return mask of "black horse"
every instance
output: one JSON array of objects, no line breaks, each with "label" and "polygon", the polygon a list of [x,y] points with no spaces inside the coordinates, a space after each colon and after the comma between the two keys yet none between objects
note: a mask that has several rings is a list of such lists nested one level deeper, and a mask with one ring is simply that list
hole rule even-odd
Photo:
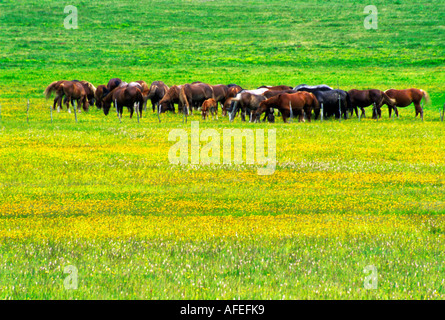
[{"label": "black horse", "polygon": [[339,89],[333,89],[326,85],[314,86],[301,85],[294,88],[297,91],[305,91],[313,93],[316,97],[320,105],[320,110],[315,110],[315,119],[317,119],[321,109],[323,111],[323,117],[329,117],[333,115],[338,119],[342,114],[346,120],[347,118],[347,111],[351,105],[349,95],[347,92]]}]

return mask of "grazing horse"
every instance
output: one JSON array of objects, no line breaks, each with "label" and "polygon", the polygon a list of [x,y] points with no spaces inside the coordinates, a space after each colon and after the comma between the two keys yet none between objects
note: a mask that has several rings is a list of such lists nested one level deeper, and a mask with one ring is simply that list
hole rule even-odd
[{"label": "grazing horse", "polygon": [[206,84],[202,83],[198,83],[194,84],[187,84],[183,85],[180,91],[179,98],[181,102],[187,111],[187,115],[190,114],[191,107],[196,105],[200,106],[204,101],[213,97],[213,91],[212,87]]},{"label": "grazing horse", "polygon": [[412,88],[410,89],[402,90],[390,89],[385,91],[386,95],[391,98],[395,100],[395,104],[394,107],[388,106],[389,113],[389,117],[391,117],[391,112],[393,108],[398,118],[398,112],[397,107],[406,107],[413,103],[415,107],[416,117],[420,114],[421,119],[423,120],[423,108],[421,105],[422,98],[425,98],[425,103],[429,103],[431,101],[427,92],[421,89]]},{"label": "grazing horse", "polygon": [[111,107],[111,103],[117,103],[116,110],[120,113],[120,117],[122,117],[123,109],[124,106],[127,107],[130,112],[130,117],[131,119],[134,111],[134,106],[137,102],[138,106],[138,110],[135,112],[139,112],[140,117],[142,117],[142,108],[144,100],[142,93],[138,87],[135,86],[127,87],[118,87],[114,89],[105,96],[102,100],[103,109],[105,115],[108,115],[109,111]]},{"label": "grazing horse", "polygon": [[174,104],[178,104],[178,112],[182,112],[183,108],[183,105],[179,97],[182,86],[182,85],[177,86],[173,84],[173,86],[169,88],[165,95],[163,97],[159,102],[158,113],[163,113],[167,111],[167,110],[171,111],[175,114],[175,109]]},{"label": "grazing horse", "polygon": [[63,91],[58,91],[58,90],[60,86],[63,82],[66,82],[66,80],[62,80],[58,81],[55,81],[48,85],[44,92],[45,98],[48,100],[53,92],[56,93],[53,103],[53,110],[55,110],[56,105],[58,105],[60,104],[59,100],[61,101],[63,97]]},{"label": "grazing horse", "polygon": [[81,81],[79,82],[83,85],[86,92],[87,97],[89,105],[94,105],[95,99],[95,93],[97,89],[95,88],[93,84],[87,81]]},{"label": "grazing horse", "polygon": [[[235,113],[239,110],[241,110],[241,117],[242,121],[246,121],[245,116],[248,112],[250,117],[250,122],[257,120],[253,118],[253,111],[257,110],[259,106],[262,101],[266,100],[266,97],[262,95],[263,92],[256,90],[244,90],[237,94],[237,96],[231,99],[234,103],[229,117],[230,121],[233,121]],[[262,88],[266,90],[268,89]]]},{"label": "grazing horse", "polygon": [[100,85],[96,88],[95,97],[95,103],[97,108],[100,109],[102,108],[102,100],[109,92],[108,88],[104,85]]},{"label": "grazing horse", "polygon": [[213,99],[222,106],[224,105],[229,88],[229,87],[225,85],[220,84],[218,85],[211,86],[213,90]]},{"label": "grazing horse", "polygon": [[[238,101],[241,101],[241,108],[243,112],[241,113],[242,121],[245,121],[245,116],[248,111],[250,117],[250,111],[258,107],[260,101],[250,100],[251,98],[250,96],[246,95],[247,93],[251,94],[255,96],[261,96],[265,98],[263,95],[269,88],[259,88],[261,89],[247,90],[243,90],[239,91],[237,95],[231,99],[231,105],[229,119],[231,121],[233,121],[235,115],[239,110],[239,106]],[[247,97],[243,97],[244,94]]]},{"label": "grazing horse", "polygon": [[291,90],[293,89],[293,87],[284,85],[281,85],[277,86],[261,86],[256,89],[266,88],[273,91],[277,91],[278,89],[278,91]]},{"label": "grazing horse", "polygon": [[299,115],[299,122],[304,122],[304,115],[306,112],[308,119],[309,123],[311,120],[311,110],[315,108],[319,108],[319,104],[316,98],[313,94],[309,92],[301,91],[302,92],[290,93],[284,93],[270,98],[261,102],[259,107],[256,111],[256,117],[259,118],[263,112],[271,108],[278,109],[282,115],[283,120],[286,124],[286,119],[291,116],[291,109],[293,115]]},{"label": "grazing horse", "polygon": [[347,118],[347,111],[350,105],[350,101],[348,93],[345,91],[338,89],[327,90],[327,87],[321,87],[321,89],[314,89],[314,87],[304,86],[300,85],[297,91],[299,92],[302,91],[313,93],[316,97],[320,105],[320,109],[314,109],[315,119],[317,119],[320,113],[321,109],[323,109],[323,116],[328,117],[333,115],[337,118],[340,118],[342,114],[346,120]]},{"label": "grazing horse", "polygon": [[110,79],[107,85],[108,90],[111,91],[115,89],[116,87],[120,87],[119,86],[122,82],[122,80],[118,78],[114,78]]},{"label": "grazing horse", "polygon": [[381,106],[386,103],[390,108],[394,108],[396,100],[391,98],[384,92],[376,89],[364,90],[359,90],[353,89],[348,91],[351,103],[349,107],[351,115],[352,115],[354,109],[357,117],[358,117],[358,111],[357,107],[361,108],[361,116],[365,117],[365,112],[364,108],[372,105],[374,106],[373,113],[373,119],[381,118]]},{"label": "grazing horse", "polygon": [[233,85],[229,87],[226,95],[226,99],[235,97],[239,92],[243,90],[242,87],[241,87],[237,85]]},{"label": "grazing horse", "polygon": [[[152,109],[154,113],[156,107],[159,112],[159,105],[161,100],[162,100],[169,90],[169,87],[162,81],[155,81],[151,83],[147,97],[147,99],[150,99],[152,104]],[[178,92],[178,100],[179,98],[179,90]],[[173,110],[174,112],[174,108],[173,106]]]},{"label": "grazing horse", "polygon": [[[74,101],[76,101],[76,107],[80,113],[79,104],[82,104],[83,111],[88,111],[89,107],[89,103],[87,98],[87,94],[84,85],[82,85],[80,81],[73,80],[75,81],[65,81],[61,83],[58,87],[56,95],[60,97],[66,96],[65,102],[67,107],[68,112],[71,112],[69,108],[70,101],[74,109]],[[62,106],[62,99],[59,99],[59,111]]]},{"label": "grazing horse", "polygon": [[218,106],[218,102],[215,99],[211,98],[204,101],[201,108],[202,116],[203,120],[205,120],[208,116],[209,110],[213,118],[214,114],[215,114],[217,119]]}]

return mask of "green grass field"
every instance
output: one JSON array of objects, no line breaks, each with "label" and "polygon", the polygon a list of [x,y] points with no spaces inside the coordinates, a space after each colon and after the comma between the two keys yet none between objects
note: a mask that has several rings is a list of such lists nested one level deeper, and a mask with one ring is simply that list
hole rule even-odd
[{"label": "green grass field", "polygon": [[[0,299],[445,299],[444,239],[445,233],[445,122],[440,121],[439,111],[445,102],[445,4],[441,1],[419,1],[415,3],[377,1],[378,30],[364,29],[364,5],[351,1],[242,1],[136,1],[114,2],[108,0],[93,4],[82,0],[69,3],[77,7],[79,29],[64,29],[65,4],[57,1],[1,1],[0,6],[0,108]],[[168,158],[170,130],[191,128],[176,114],[161,114],[161,121],[149,110],[139,123],[125,112],[121,124],[113,112],[106,116],[94,107],[76,116],[65,111],[50,115],[51,100],[44,100],[43,91],[51,81],[79,79],[105,85],[111,77],[150,82],[161,79],[170,86],[200,80],[211,84],[236,83],[247,88],[269,85],[326,84],[346,90],[355,89],[422,88],[429,93],[433,103],[425,106],[425,122],[414,118],[414,106],[400,110],[399,119],[389,119],[386,107],[378,121],[369,118],[285,124],[279,119],[273,124],[242,123],[238,117],[232,124],[225,118],[204,121],[196,114],[188,121],[199,121],[200,129],[215,129],[220,133],[229,128],[276,130],[276,171],[270,176],[259,176],[254,165],[172,165]],[[78,289],[65,288],[66,266],[74,266],[78,273]],[[365,289],[367,265],[377,268],[377,289]],[[26,113],[26,99],[30,99],[29,119]]]}]

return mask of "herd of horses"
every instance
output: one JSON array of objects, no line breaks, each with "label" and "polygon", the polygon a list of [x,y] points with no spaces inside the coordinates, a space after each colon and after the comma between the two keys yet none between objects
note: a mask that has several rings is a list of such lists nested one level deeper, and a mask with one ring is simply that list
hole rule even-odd
[{"label": "herd of horses", "polygon": [[[142,80],[127,83],[118,78],[112,78],[107,84],[96,87],[89,82],[76,80],[68,81],[62,80],[53,82],[45,89],[44,93],[47,99],[55,94],[53,109],[61,110],[64,103],[70,113],[70,105],[81,113],[80,105],[85,112],[94,104],[107,116],[113,104],[117,113],[122,117],[123,107],[128,107],[131,119],[135,110],[140,118],[147,107],[147,101],[151,100],[152,110],[159,114],[167,112],[176,113],[176,104],[179,113],[187,116],[198,110],[204,120],[210,116],[218,117],[218,105],[222,110],[222,116],[228,116],[231,122],[238,113],[244,122],[248,116],[250,122],[259,122],[264,113],[263,121],[275,122],[275,109],[285,122],[295,117],[302,123],[306,119],[310,122],[314,113],[314,119],[332,117],[346,119],[354,114],[358,117],[365,117],[365,108],[372,106],[372,118],[381,118],[381,107],[387,104],[390,118],[393,110],[398,117],[398,109],[414,104],[416,115],[423,119],[423,101],[430,102],[429,97],[426,91],[414,88],[402,90],[391,89],[383,91],[377,89],[363,90],[354,89],[347,91],[332,88],[325,84],[313,86],[302,84],[295,87],[283,85],[275,86],[262,86],[252,90],[245,89],[235,84],[222,85],[211,85],[198,81],[188,84],[168,86],[162,81],[153,81],[150,86]],[[361,111],[360,116],[357,109]]]}]

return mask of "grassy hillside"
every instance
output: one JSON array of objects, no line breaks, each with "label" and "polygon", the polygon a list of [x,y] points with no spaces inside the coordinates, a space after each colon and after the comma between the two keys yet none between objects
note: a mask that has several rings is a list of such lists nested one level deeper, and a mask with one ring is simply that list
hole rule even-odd
[{"label": "grassy hillside", "polygon": [[65,4],[58,1],[2,1],[0,13],[1,40],[0,64],[1,98],[26,97],[41,98],[41,93],[46,85],[56,79],[82,78],[97,84],[106,83],[110,77],[119,76],[125,80],[142,79],[147,81],[162,80],[169,84],[179,84],[199,79],[211,83],[224,83],[235,82],[247,87],[269,84],[327,83],[333,86],[339,85],[343,88],[391,88],[419,87],[431,91],[436,105],[443,105],[445,44],[444,36],[445,4],[441,1],[423,1],[412,3],[397,1],[374,1],[378,11],[378,30],[366,30],[363,25],[364,6],[353,1],[242,1],[130,1],[125,2],[105,1],[100,2],[76,1],[72,2],[78,9],[78,29],[64,29]]}]

